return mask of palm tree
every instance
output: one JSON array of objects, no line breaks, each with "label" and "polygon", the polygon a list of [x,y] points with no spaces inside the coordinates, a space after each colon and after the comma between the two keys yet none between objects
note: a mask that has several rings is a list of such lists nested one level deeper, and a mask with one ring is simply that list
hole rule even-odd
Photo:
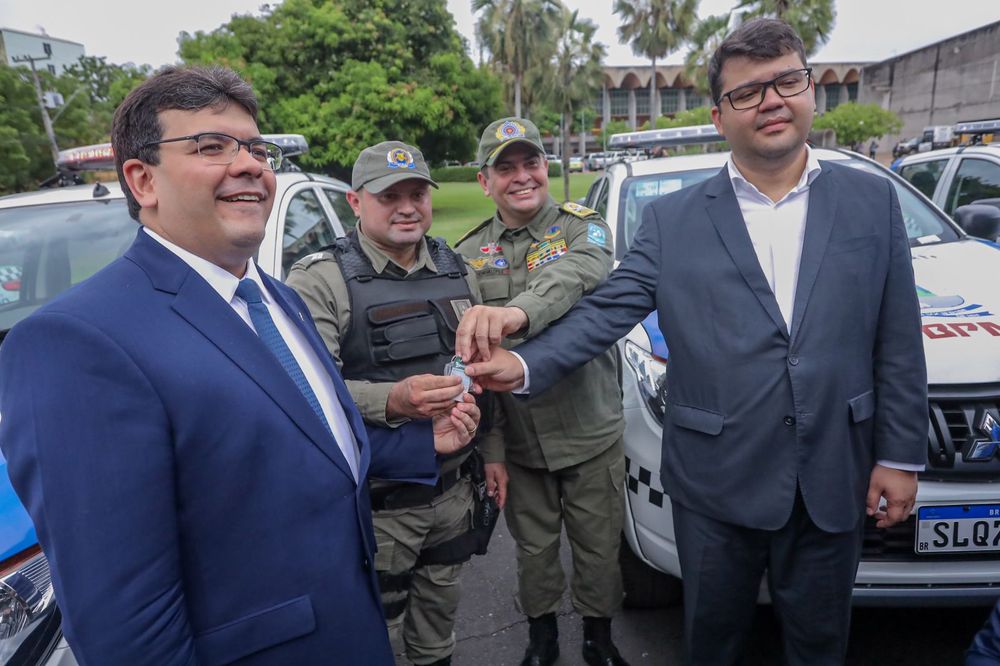
[{"label": "palm tree", "polygon": [[771,17],[783,19],[794,28],[803,41],[807,56],[811,56],[824,44],[828,41],[835,23],[836,12],[833,0],[750,0],[741,0],[732,11],[737,12],[743,11],[744,20],[759,17]]},{"label": "palm tree", "polygon": [[614,12],[623,20],[618,29],[618,35],[621,40],[631,42],[633,53],[649,58],[651,62],[650,95],[650,118],[652,126],[659,115],[660,107],[656,84],[656,62],[682,46],[689,38],[696,19],[698,0],[615,0]]},{"label": "palm tree", "polygon": [[558,26],[559,36],[555,46],[555,52],[549,67],[544,70],[544,88],[549,106],[560,115],[560,132],[562,139],[562,167],[565,199],[569,199],[569,176],[568,165],[571,148],[570,132],[574,113],[582,105],[591,104],[595,90],[600,88],[603,76],[602,64],[606,51],[603,44],[593,43],[592,39],[598,27],[592,20],[579,18],[578,12],[563,8]]},{"label": "palm tree", "polygon": [[562,8],[561,0],[472,0],[473,13],[481,13],[476,24],[476,34],[481,46],[489,53],[492,64],[510,77],[514,100],[514,116],[521,116],[522,85],[525,74],[534,63],[548,59],[551,54],[555,26]]},{"label": "palm tree", "polygon": [[731,14],[723,14],[708,17],[699,21],[691,36],[691,47],[685,59],[685,75],[693,84],[696,90],[704,94],[711,93],[707,74],[708,64],[712,55],[730,31]]}]

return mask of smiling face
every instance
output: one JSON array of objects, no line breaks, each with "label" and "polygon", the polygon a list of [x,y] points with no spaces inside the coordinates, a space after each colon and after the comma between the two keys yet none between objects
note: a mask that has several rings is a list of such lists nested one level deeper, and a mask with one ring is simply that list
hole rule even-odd
[{"label": "smiling face", "polygon": [[419,243],[432,224],[432,201],[429,183],[421,179],[411,178],[393,184],[377,193],[372,193],[363,188],[358,192],[349,192],[347,198],[359,220],[364,233],[376,246],[402,266],[408,267]]},{"label": "smiling face", "polygon": [[[789,97],[782,97],[770,86],[758,107],[736,111],[725,96],[712,110],[713,123],[730,144],[737,166],[743,164],[752,168],[768,168],[792,162],[802,155],[815,110],[814,84],[810,81],[809,87],[803,93]],[[776,58],[763,60],[739,56],[726,59],[721,71],[722,93],[744,85],[772,80],[784,73],[806,67],[796,52],[790,52]]]},{"label": "smiling face", "polygon": [[503,150],[493,166],[483,169],[478,175],[478,180],[485,194],[493,199],[506,226],[513,228],[524,226],[534,218],[548,200],[548,165],[543,155],[530,145],[525,143],[516,143]]},{"label": "smiling face", "polygon": [[[159,164],[151,165],[135,159],[127,161],[123,166],[127,181],[141,206],[140,219],[148,228],[177,245],[241,277],[248,259],[254,255],[263,239],[266,223],[273,204],[276,186],[275,173],[266,169],[242,147],[231,164],[213,164],[199,155],[195,141],[180,141],[159,145]],[[196,111],[168,110],[158,113],[164,139],[210,132],[224,133],[245,140],[260,138],[257,125],[247,111],[238,104],[232,102],[223,108],[207,108]]]}]

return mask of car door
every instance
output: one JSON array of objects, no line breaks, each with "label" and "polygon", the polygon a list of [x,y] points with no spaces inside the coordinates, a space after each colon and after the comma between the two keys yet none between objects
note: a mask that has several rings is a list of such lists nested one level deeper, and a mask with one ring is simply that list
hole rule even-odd
[{"label": "car door", "polygon": [[[929,199],[935,200],[935,194],[948,165],[950,158],[946,156],[938,159],[923,160],[903,165],[899,170],[900,175],[909,182]],[[945,196],[942,191],[941,196]]]}]

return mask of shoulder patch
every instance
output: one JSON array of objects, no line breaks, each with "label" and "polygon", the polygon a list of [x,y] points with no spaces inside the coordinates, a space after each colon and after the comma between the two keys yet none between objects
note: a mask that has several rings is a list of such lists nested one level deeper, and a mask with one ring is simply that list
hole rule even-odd
[{"label": "shoulder patch", "polygon": [[324,261],[331,261],[335,259],[334,254],[328,250],[322,250],[303,257],[294,264],[293,268],[307,269],[317,262]]},{"label": "shoulder patch", "polygon": [[597,211],[594,210],[572,201],[567,201],[561,205],[560,209],[565,212],[580,218],[586,218],[597,214]]},{"label": "shoulder patch", "polygon": [[456,247],[463,242],[472,236],[472,235],[486,227],[486,226],[492,222],[492,218],[490,218],[478,224],[474,227],[461,236],[455,243],[453,247]]}]

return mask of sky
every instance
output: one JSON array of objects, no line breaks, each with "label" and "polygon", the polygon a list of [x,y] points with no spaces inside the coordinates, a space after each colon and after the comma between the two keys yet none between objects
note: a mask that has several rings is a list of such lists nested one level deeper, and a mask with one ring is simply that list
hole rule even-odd
[{"label": "sky", "polygon": [[[0,26],[30,32],[44,31],[51,36],[82,43],[88,55],[106,56],[111,63],[143,63],[157,66],[176,62],[177,38],[180,32],[211,31],[227,21],[231,15],[259,12],[260,0],[0,0]],[[912,50],[984,25],[1000,19],[1000,1],[988,0],[838,0],[836,24],[830,40],[811,60],[819,62],[877,61]],[[612,1],[563,0],[568,7],[580,10],[580,15],[595,21],[600,27],[595,39],[608,47],[607,65],[647,64],[644,58],[634,56],[629,47],[618,42],[616,31],[619,21],[611,11]],[[455,16],[458,29],[469,40],[472,57],[478,57],[474,39],[470,0],[448,0],[449,9]],[[727,12],[737,0],[700,0],[699,16]],[[684,58],[682,52],[668,56],[667,63],[680,63]]]}]

